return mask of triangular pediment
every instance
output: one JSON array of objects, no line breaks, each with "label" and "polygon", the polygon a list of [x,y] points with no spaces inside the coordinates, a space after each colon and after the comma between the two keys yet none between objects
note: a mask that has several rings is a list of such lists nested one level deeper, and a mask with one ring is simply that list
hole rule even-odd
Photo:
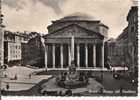
[{"label": "triangular pediment", "polygon": [[53,37],[58,36],[62,37],[69,36],[73,36],[71,35],[78,37],[91,36],[97,38],[104,38],[102,37],[104,36],[99,33],[92,31],[80,26],[81,25],[74,24],[70,24],[72,25],[69,25],[60,29],[57,30],[47,35],[49,37]]}]

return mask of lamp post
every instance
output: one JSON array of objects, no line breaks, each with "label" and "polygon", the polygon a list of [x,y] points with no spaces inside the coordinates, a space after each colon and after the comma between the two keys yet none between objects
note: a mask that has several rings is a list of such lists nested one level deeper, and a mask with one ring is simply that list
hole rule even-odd
[{"label": "lamp post", "polygon": [[0,62],[0,100],[1,100],[1,90],[2,78],[3,74],[2,76],[1,64]]},{"label": "lamp post", "polygon": [[3,19],[4,15],[2,14],[1,7],[1,0],[0,1],[0,62],[2,66],[4,63],[4,55],[3,57],[4,53],[4,44],[3,46],[4,42],[4,34],[3,29],[5,26],[3,24]]},{"label": "lamp post", "polygon": [[[1,38],[1,22],[2,24],[1,16],[2,18],[1,13],[1,0],[0,1],[0,36]],[[2,74],[1,76],[2,72],[1,74],[1,68],[0,71],[0,100],[1,100],[1,78]],[[1,67],[1,58],[2,58],[1,54],[1,50],[0,51],[0,69]],[[0,46],[1,46],[2,42],[0,38]],[[1,49],[1,47],[0,48]]]},{"label": "lamp post", "polygon": [[[4,60],[3,58],[4,58],[3,54],[4,55],[3,51],[4,52],[3,48],[4,50],[3,46],[4,40],[3,42],[4,36],[3,29],[5,26],[1,23],[3,23],[3,19],[4,15],[2,13],[1,9],[1,5],[2,1],[0,0],[0,96],[1,94],[1,80],[3,75],[4,67],[3,66],[4,62],[3,64]],[[1,98],[0,97],[0,99],[1,99]]]}]

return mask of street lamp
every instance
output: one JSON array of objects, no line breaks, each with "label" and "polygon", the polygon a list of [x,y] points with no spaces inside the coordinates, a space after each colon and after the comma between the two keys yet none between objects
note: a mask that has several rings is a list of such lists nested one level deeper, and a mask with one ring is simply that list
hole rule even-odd
[{"label": "street lamp", "polygon": [[4,56],[3,50],[4,52],[3,47],[4,47],[3,45],[4,41],[3,43],[4,35],[3,37],[4,33],[3,35],[3,29],[5,26],[3,24],[3,19],[4,15],[2,14],[1,7],[1,0],[0,1],[0,62],[2,66],[3,64],[3,60],[4,62],[3,57],[4,59],[3,54]]},{"label": "street lamp", "polygon": [[[5,67],[3,65],[3,53],[4,55],[3,50],[4,52],[3,47],[3,42],[4,44],[3,40],[4,36],[3,38],[3,29],[5,26],[1,23],[3,23],[3,19],[4,15],[2,14],[1,13],[2,12],[1,9],[1,2],[2,4],[1,0],[0,0],[0,87],[1,85],[2,78],[3,76],[3,72],[5,69]],[[1,94],[1,86],[0,88],[0,96]],[[1,99],[1,98],[0,97],[0,99]]]},{"label": "street lamp", "polygon": [[6,67],[2,65],[1,64],[0,62],[0,97],[1,95],[1,87],[3,75],[3,73],[6,69]]}]

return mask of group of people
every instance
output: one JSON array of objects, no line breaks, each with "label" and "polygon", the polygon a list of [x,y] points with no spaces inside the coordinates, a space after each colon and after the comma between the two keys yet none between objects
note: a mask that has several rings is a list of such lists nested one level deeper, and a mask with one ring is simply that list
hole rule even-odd
[{"label": "group of people", "polygon": [[[83,72],[80,72],[79,75],[79,81],[83,81],[88,79],[88,75]],[[61,80],[64,81],[66,80],[67,75],[66,71],[65,73],[61,73]]]},{"label": "group of people", "polygon": [[65,73],[61,73],[61,81],[65,81],[67,76],[67,75],[66,71]]},{"label": "group of people", "polygon": [[64,94],[62,91],[59,91],[58,95],[61,96],[72,96],[72,91],[73,90],[69,89],[67,91],[66,90]]}]

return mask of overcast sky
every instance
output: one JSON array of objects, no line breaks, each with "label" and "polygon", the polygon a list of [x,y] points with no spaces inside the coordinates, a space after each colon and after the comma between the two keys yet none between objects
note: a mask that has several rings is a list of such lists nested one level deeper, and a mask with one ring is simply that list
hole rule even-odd
[{"label": "overcast sky", "polygon": [[88,14],[94,18],[100,20],[106,25],[109,27],[109,33],[108,31],[109,37],[117,37],[127,25],[126,17],[130,8],[133,4],[132,0],[3,0],[2,9],[2,11],[5,17],[4,18],[4,24],[6,25],[6,29],[12,31],[35,31],[40,32],[46,34],[47,32],[47,26],[52,23],[50,22],[53,20],[55,20],[70,14],[77,12],[85,13]]}]

